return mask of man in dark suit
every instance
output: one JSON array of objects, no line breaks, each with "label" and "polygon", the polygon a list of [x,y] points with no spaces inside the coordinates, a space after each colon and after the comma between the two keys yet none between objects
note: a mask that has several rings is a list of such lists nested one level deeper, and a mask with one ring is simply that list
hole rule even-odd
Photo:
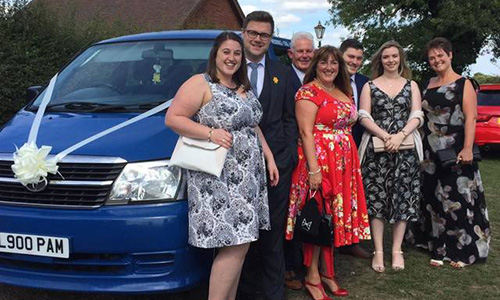
[{"label": "man in dark suit", "polygon": [[[368,77],[358,73],[358,71],[362,64],[363,52],[363,47],[361,43],[354,39],[347,39],[340,45],[340,50],[343,54],[343,58],[347,66],[347,69],[351,79],[351,86],[353,90],[353,97],[356,103],[358,110],[359,108],[359,98],[364,84],[368,81]],[[339,253],[348,254],[357,257],[367,259],[371,257],[369,252],[358,244],[354,244],[349,246],[339,247]],[[357,146],[359,146],[364,129],[358,121],[353,128],[353,136]]]},{"label": "man in dark suit", "polygon": [[297,32],[293,34],[291,41],[291,47],[288,51],[288,55],[292,62],[292,64],[290,67],[292,72],[291,79],[292,87],[295,92],[303,85],[303,80],[306,72],[310,65],[312,59],[314,55],[314,39],[311,33],[307,32]]},{"label": "man in dark suit", "polygon": [[274,21],[271,15],[264,11],[255,11],[247,15],[243,25],[243,38],[248,68],[248,75],[253,91],[257,96],[263,108],[263,116],[259,125],[274,156],[279,172],[280,179],[278,185],[274,187],[268,186],[268,195],[271,224],[271,231],[260,231],[259,240],[253,243],[250,248],[242,272],[238,299],[250,298],[255,299],[255,291],[260,288],[263,293],[265,299],[280,300],[284,299],[284,275],[285,271],[284,252],[284,234],[288,204],[288,198],[291,181],[291,174],[297,161],[297,140],[298,134],[294,111],[294,94],[291,87],[289,68],[277,61],[268,59],[265,55],[269,47],[274,29]]},{"label": "man in dark suit", "polygon": [[[288,51],[288,55],[291,60],[290,73],[292,90],[294,95],[303,84],[304,77],[309,67],[314,54],[314,39],[311,33],[307,32],[297,32],[293,34],[291,41],[291,47]],[[285,241],[285,264],[286,268],[285,277],[285,284],[287,288],[294,290],[300,290],[303,286],[299,276],[295,273],[301,270],[302,265],[301,252],[301,243],[297,241],[293,240],[291,241]]]},{"label": "man in dark suit", "polygon": [[[362,44],[358,41],[354,39],[347,39],[340,45],[340,50],[343,54],[343,58],[347,66],[348,71],[351,79],[351,85],[353,90],[354,98],[359,111],[359,98],[364,84],[368,81],[368,77],[367,77],[357,72],[362,65],[363,53],[363,48]],[[359,146],[364,129],[359,123],[356,123],[353,129],[353,136],[357,145]]]}]

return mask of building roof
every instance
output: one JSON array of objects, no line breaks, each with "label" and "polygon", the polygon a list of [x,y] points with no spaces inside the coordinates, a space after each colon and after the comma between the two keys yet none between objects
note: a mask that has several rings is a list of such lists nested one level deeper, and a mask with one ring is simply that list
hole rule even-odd
[{"label": "building roof", "polygon": [[[117,21],[126,24],[132,24],[147,30],[152,30],[160,28],[167,29],[179,29],[187,27],[190,17],[195,15],[203,6],[208,0],[108,0],[104,1],[100,0],[33,0],[32,4],[41,4],[46,5],[50,10],[55,9],[58,14],[74,17],[77,22],[84,22],[94,20],[108,20],[111,22]],[[236,0],[224,0],[228,2],[242,25],[245,16]]]}]

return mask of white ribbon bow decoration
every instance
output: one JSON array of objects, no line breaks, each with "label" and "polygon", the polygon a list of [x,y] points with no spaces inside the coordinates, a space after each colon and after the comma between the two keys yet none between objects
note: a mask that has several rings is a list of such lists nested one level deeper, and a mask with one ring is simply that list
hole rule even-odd
[{"label": "white ribbon bow decoration", "polygon": [[16,146],[16,151],[13,156],[14,163],[11,167],[14,173],[16,179],[18,179],[20,183],[26,186],[30,184],[36,184],[44,181],[49,173],[53,174],[57,174],[58,168],[56,158],[46,159],[52,148],[51,146],[43,146],[39,148],[33,143],[25,143],[19,150]]}]

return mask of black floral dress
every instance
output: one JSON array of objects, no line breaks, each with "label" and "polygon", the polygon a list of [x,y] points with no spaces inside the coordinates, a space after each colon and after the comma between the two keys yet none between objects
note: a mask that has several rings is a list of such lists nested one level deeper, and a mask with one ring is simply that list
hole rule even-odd
[{"label": "black floral dress", "polygon": [[463,149],[465,135],[462,102],[465,78],[461,78],[454,82],[438,87],[424,90],[422,106],[425,114],[424,137],[423,145],[425,159],[422,166],[423,170],[423,197],[419,222],[411,224],[405,240],[430,250],[433,259],[440,260],[448,260],[469,264],[486,260],[489,251],[490,233],[488,217],[482,182],[477,163],[470,165],[463,165],[459,164],[451,168],[441,168],[437,160],[436,151],[452,147],[458,153]]},{"label": "black floral dress", "polygon": [[[396,153],[380,152],[376,154],[373,150],[373,144],[370,138],[362,166],[362,174],[368,208],[368,213],[371,218],[379,218],[384,219],[391,223],[395,223],[399,221],[416,221],[421,197],[421,180],[419,168],[419,159],[416,149],[401,150]],[[371,92],[371,115],[378,126],[390,134],[394,134],[403,129],[406,124],[411,111],[411,81],[407,81],[403,88],[395,97],[391,98],[370,81],[369,84]]]},{"label": "black floral dress", "polygon": [[233,91],[218,83],[213,83],[208,75],[204,74],[205,78],[210,86],[212,94],[212,100],[199,109],[194,119],[201,124],[214,128],[223,128],[233,135],[233,146],[229,149],[220,178],[207,173],[188,170],[188,191],[189,243],[194,246],[204,248],[216,248],[247,243],[257,240],[259,236],[259,229],[270,229],[270,225],[265,164],[261,145],[255,128],[259,123],[263,113],[260,103],[252,92],[247,92],[247,97],[243,98]]}]

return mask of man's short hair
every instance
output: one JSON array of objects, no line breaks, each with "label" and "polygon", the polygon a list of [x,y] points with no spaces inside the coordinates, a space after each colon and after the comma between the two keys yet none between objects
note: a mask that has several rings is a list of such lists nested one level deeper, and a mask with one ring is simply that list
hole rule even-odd
[{"label": "man's short hair", "polygon": [[349,48],[353,48],[359,50],[364,50],[362,45],[358,40],[354,39],[345,39],[341,44],[339,48],[339,50],[343,53]]},{"label": "man's short hair", "polygon": [[257,22],[261,22],[270,23],[272,31],[271,34],[274,33],[274,21],[272,15],[265,11],[253,11],[247,15],[243,23],[243,29],[247,28],[249,22],[253,21]]},{"label": "man's short hair", "polygon": [[294,33],[291,39],[291,46],[292,50],[295,50],[295,45],[298,40],[306,39],[310,41],[313,45],[314,48],[314,38],[312,34],[308,32],[297,32],[295,33]]}]

